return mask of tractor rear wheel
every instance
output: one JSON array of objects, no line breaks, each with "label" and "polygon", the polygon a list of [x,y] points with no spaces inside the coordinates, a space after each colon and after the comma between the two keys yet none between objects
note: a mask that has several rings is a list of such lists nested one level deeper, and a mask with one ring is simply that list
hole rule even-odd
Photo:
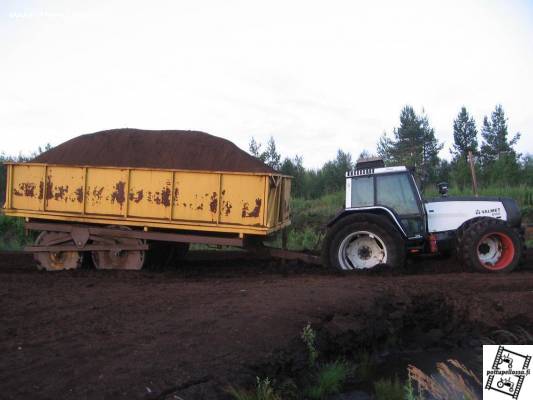
[{"label": "tractor rear wheel", "polygon": [[393,225],[383,217],[371,214],[354,214],[346,217],[337,222],[328,232],[324,241],[323,254],[323,263],[327,266],[343,270],[356,270],[373,268],[378,265],[385,264],[395,268],[403,266],[405,261],[405,249],[404,240]]},{"label": "tractor rear wheel", "polygon": [[464,265],[472,269],[484,272],[491,272],[504,273],[512,271],[519,263],[523,253],[523,244],[518,231],[510,226],[504,221],[490,218],[486,218],[475,222],[468,227],[463,233],[458,254]]}]

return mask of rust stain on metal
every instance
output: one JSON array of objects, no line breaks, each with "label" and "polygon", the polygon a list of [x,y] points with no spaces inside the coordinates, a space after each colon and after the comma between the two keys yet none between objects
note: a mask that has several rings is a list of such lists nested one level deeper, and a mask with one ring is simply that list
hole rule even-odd
[{"label": "rust stain on metal", "polygon": [[34,183],[30,182],[23,182],[18,185],[20,190],[14,189],[14,194],[18,196],[33,197],[34,197],[34,193],[36,185]]},{"label": "rust stain on metal", "polygon": [[129,200],[134,202],[137,203],[138,203],[143,199],[144,195],[143,190],[141,189],[135,193],[131,192],[129,194]]},{"label": "rust stain on metal", "polygon": [[199,204],[196,208],[196,210],[203,210],[203,203]]},{"label": "rust stain on metal", "polygon": [[210,199],[210,210],[212,213],[216,213],[218,209],[218,204],[217,193],[215,192],[213,192]]},{"label": "rust stain on metal", "polygon": [[187,207],[187,203],[184,202],[183,205],[185,207]]},{"label": "rust stain on metal", "polygon": [[78,187],[75,191],[76,196],[76,200],[80,203],[82,203],[84,198],[84,192],[83,187]]},{"label": "rust stain on metal", "polygon": [[94,198],[98,201],[100,201],[102,198],[104,187],[101,187],[99,190],[96,185],[92,192]]},{"label": "rust stain on metal", "polygon": [[111,195],[111,203],[117,202],[120,206],[121,209],[125,201],[125,182],[121,181],[118,181],[114,187],[115,189],[114,191]]},{"label": "rust stain on metal", "polygon": [[67,194],[68,194],[69,189],[68,185],[64,186],[55,186],[54,189],[55,192],[53,196],[54,200],[58,201],[61,200],[65,200],[66,203],[67,199],[69,198],[64,196]]},{"label": "rust stain on metal", "polygon": [[33,183],[24,183],[23,186],[25,196],[30,197],[34,197],[35,184]]},{"label": "rust stain on metal", "polygon": [[254,218],[259,217],[262,201],[259,197],[255,201],[256,205],[252,211],[249,211],[249,205],[246,201],[243,205],[242,212],[242,216],[243,218],[247,218],[249,217]]},{"label": "rust stain on metal", "polygon": [[222,201],[222,208],[225,216],[227,216],[231,213],[232,205],[229,201]]},{"label": "rust stain on metal", "polygon": [[154,196],[153,201],[158,205],[162,203],[162,198],[161,200],[160,192],[155,192]]},{"label": "rust stain on metal", "polygon": [[39,183],[39,190],[38,199],[41,200],[43,199],[44,193],[44,183],[45,182],[41,181]]},{"label": "rust stain on metal", "polygon": [[51,176],[47,176],[46,181],[46,188],[45,195],[47,200],[51,199],[54,197],[53,192],[53,183],[51,179]]},{"label": "rust stain on metal", "polygon": [[164,206],[165,207],[169,207],[171,204],[171,189],[168,187],[164,187],[161,193],[161,201]]},{"label": "rust stain on metal", "polygon": [[173,200],[174,204],[178,205],[179,207],[179,188],[175,187],[177,188],[174,188],[174,198]]}]

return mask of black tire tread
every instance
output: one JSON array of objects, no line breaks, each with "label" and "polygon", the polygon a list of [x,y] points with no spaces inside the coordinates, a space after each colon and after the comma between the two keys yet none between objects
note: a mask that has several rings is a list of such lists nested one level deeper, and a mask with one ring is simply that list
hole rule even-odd
[{"label": "black tire tread", "polygon": [[[523,251],[523,243],[518,232],[504,221],[492,218],[481,218],[468,225],[462,234],[461,240],[458,243],[458,257],[464,266],[471,270],[476,270],[482,272],[487,272],[506,273],[512,271],[516,266],[522,257]],[[518,253],[518,262],[516,259],[505,269],[498,271],[490,271],[481,265],[473,254],[475,248],[477,253],[477,246],[482,234],[492,227],[495,231],[501,230],[505,230],[514,237],[514,242],[522,248],[516,249]]]},{"label": "black tire tread", "polygon": [[394,225],[385,217],[379,215],[366,213],[356,213],[344,217],[337,221],[333,226],[329,228],[324,239],[321,256],[323,265],[329,268],[336,268],[331,261],[331,250],[332,244],[338,234],[349,226],[358,225],[357,230],[365,230],[372,231],[372,226],[378,226],[388,234],[394,243],[399,243],[397,256],[398,260],[397,264],[392,267],[402,267],[405,263],[406,252],[405,249],[405,241]]}]

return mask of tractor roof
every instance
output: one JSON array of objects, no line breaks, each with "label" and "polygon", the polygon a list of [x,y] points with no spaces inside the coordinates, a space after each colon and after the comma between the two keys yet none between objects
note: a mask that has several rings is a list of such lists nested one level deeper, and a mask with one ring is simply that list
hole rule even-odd
[{"label": "tractor roof", "polygon": [[346,177],[350,177],[367,175],[378,174],[390,173],[399,172],[403,172],[408,171],[407,167],[403,166],[395,166],[393,167],[370,168],[357,168],[354,170],[346,172]]}]

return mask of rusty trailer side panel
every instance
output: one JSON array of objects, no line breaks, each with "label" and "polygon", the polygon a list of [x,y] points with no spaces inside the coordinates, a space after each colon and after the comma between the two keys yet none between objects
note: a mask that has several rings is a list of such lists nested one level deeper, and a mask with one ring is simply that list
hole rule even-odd
[{"label": "rusty trailer side panel", "polygon": [[153,169],[55,165],[28,163],[13,163],[8,165],[5,214],[30,218],[112,225],[125,225],[182,230],[191,230],[263,235],[273,232],[289,224],[290,190],[291,177],[278,174],[217,172]]}]

